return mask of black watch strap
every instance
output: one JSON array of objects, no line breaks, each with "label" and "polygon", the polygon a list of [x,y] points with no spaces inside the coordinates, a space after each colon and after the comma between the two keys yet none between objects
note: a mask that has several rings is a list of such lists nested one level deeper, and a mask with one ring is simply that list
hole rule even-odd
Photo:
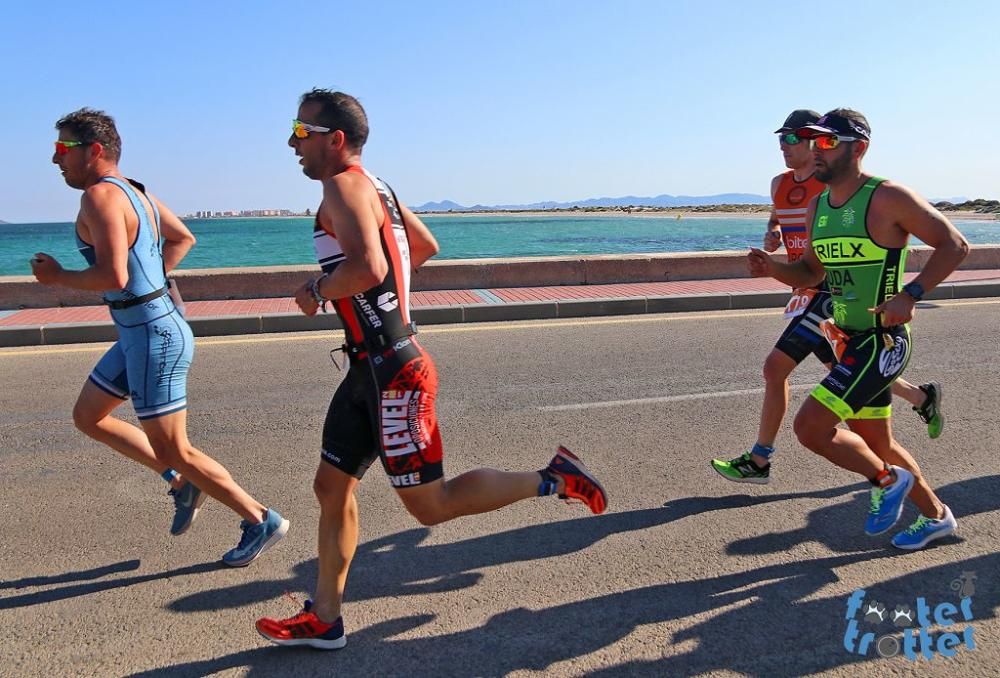
[{"label": "black watch strap", "polygon": [[910,282],[901,289],[916,301],[921,301],[923,298],[925,293],[923,287],[918,283],[914,282]]}]

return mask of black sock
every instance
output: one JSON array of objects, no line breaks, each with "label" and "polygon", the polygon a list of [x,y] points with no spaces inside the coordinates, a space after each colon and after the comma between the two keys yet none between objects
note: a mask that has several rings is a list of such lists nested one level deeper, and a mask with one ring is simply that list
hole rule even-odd
[{"label": "black sock", "polygon": [[538,471],[542,478],[542,481],[539,486],[538,491],[538,496],[549,496],[555,494],[558,486],[556,478],[548,468]]}]

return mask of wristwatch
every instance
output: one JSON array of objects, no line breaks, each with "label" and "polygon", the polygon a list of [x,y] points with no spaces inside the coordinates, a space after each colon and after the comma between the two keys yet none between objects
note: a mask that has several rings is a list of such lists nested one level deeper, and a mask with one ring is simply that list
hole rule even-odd
[{"label": "wristwatch", "polygon": [[323,296],[320,290],[320,286],[323,280],[330,274],[325,273],[317,279],[308,281],[308,284],[310,292],[314,300],[322,311],[326,313],[326,306],[329,301],[329,299]]},{"label": "wristwatch", "polygon": [[918,302],[922,300],[925,292],[922,286],[916,282],[911,282],[902,287],[902,291],[906,293]]}]

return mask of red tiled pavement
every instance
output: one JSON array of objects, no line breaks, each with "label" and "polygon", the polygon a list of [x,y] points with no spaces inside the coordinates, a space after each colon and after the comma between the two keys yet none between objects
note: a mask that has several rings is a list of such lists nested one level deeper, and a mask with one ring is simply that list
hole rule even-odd
[{"label": "red tiled pavement", "polygon": [[[703,294],[720,294],[734,292],[766,292],[787,289],[783,284],[768,278],[729,279],[588,285],[510,288],[496,288],[485,290],[504,302],[550,301],[608,298],[658,297]],[[222,316],[248,316],[296,313],[297,308],[292,298],[270,298],[265,299],[201,301],[188,301],[185,314],[189,317]],[[23,326],[110,321],[109,311],[103,306],[75,307],[19,310],[0,319],[0,326]],[[473,290],[414,291],[411,301],[413,307],[466,305],[488,303],[491,299],[485,299]],[[948,277],[948,282],[1000,281],[1000,270],[960,270]]]},{"label": "red tiled pavement", "polygon": [[443,306],[477,304],[481,304],[485,301],[472,290],[447,290],[445,291],[424,291],[411,293],[411,303],[413,307],[428,306]]}]

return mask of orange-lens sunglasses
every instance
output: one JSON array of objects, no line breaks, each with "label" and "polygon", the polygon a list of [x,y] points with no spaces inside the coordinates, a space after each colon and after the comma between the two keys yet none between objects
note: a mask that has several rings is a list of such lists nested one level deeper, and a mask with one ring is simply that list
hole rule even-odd
[{"label": "orange-lens sunglasses", "polygon": [[309,137],[310,133],[327,133],[332,131],[331,128],[305,123],[297,119],[293,119],[292,124],[293,135],[297,138],[304,139]]},{"label": "orange-lens sunglasses", "polygon": [[814,150],[833,150],[837,148],[841,142],[850,141],[860,141],[857,137],[834,135],[816,136],[810,140],[810,148]]}]

